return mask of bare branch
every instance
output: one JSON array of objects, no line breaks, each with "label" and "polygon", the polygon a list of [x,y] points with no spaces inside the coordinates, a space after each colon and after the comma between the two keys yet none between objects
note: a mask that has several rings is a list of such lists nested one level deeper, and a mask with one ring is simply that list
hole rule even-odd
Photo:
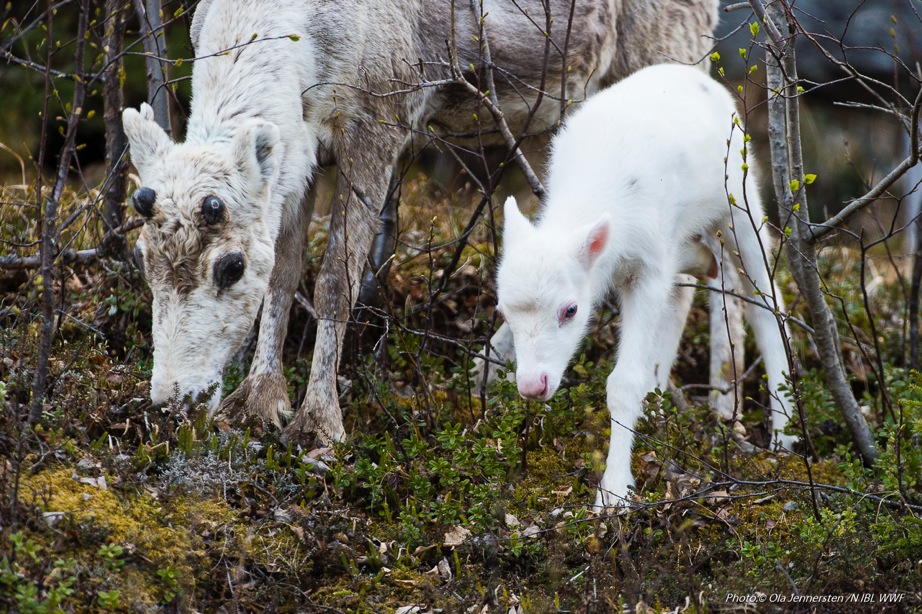
[{"label": "bare branch", "polygon": [[[86,264],[94,262],[109,253],[105,247],[109,241],[116,239],[123,240],[126,233],[143,225],[143,220],[135,218],[128,221],[119,227],[106,233],[100,242],[100,246],[92,249],[78,250],[69,249],[58,252],[52,256],[55,262],[62,262],[66,264]],[[14,270],[33,269],[42,267],[42,254],[23,257],[12,255],[0,257],[0,270]]]},{"label": "bare branch", "polygon": [[[496,94],[493,76],[493,63],[485,24],[483,24],[481,32],[488,90],[486,94],[464,78],[460,65],[456,47],[452,44],[449,45],[451,72],[455,83],[461,85],[471,94],[478,97],[491,114],[506,144],[537,197],[542,198],[545,192],[543,185],[527,161],[519,148],[519,143],[512,133],[501,109]],[[454,37],[454,22],[451,29]]]},{"label": "bare branch", "polygon": [[916,149],[916,156],[911,155],[904,160],[866,193],[862,196],[851,201],[836,215],[824,222],[817,224],[810,224],[811,233],[807,240],[814,244],[838,228],[855,214],[874,202],[880,197],[911,168],[918,162],[913,157],[918,158],[919,151]]},{"label": "bare branch", "polygon": [[[810,227],[807,217],[808,207],[803,182],[803,161],[801,144],[797,72],[793,40],[785,40],[781,43],[769,43],[766,55],[769,103],[769,132],[775,192],[782,211],[790,220],[790,239],[786,244],[788,258],[793,276],[805,297],[815,329],[815,339],[825,381],[849,429],[855,446],[866,465],[870,466],[877,457],[877,449],[870,429],[861,412],[847,379],[841,353],[836,322],[825,299],[817,266],[816,245],[806,236]],[[765,9],[764,22],[773,21],[780,24],[786,21],[786,4],[780,0],[763,5],[761,0],[753,0],[752,4],[760,10]],[[800,185],[792,184],[792,179],[796,179]],[[793,189],[797,190],[796,203]]]},{"label": "bare branch", "polygon": [[[42,277],[42,319],[36,366],[33,379],[31,405],[29,413],[29,423],[35,423],[40,419],[43,412],[50,366],[49,362],[55,328],[55,293],[52,279],[57,247],[55,239],[55,226],[58,206],[68,174],[71,160],[75,152],[76,133],[85,100],[86,82],[79,78],[75,83],[71,111],[68,116],[64,142],[52,191],[47,197],[43,197],[40,188],[37,193],[43,204],[42,240],[39,258]],[[83,65],[86,44],[85,37],[89,21],[89,0],[84,0],[79,7],[78,24],[76,42],[75,65],[78,71]],[[48,35],[47,42],[48,52],[47,65],[50,66],[52,32],[54,13],[50,13],[48,19]],[[46,106],[51,76],[46,72]]]}]

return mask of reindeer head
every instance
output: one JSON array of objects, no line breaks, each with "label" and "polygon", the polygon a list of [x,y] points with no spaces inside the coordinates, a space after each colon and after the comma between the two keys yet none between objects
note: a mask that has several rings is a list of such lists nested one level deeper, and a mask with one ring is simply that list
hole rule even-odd
[{"label": "reindeer head", "polygon": [[279,130],[273,123],[252,119],[243,123],[230,139],[202,144],[175,144],[153,120],[152,108],[143,104],[140,112],[126,108],[122,119],[130,145],[132,160],[140,174],[142,186],[132,197],[133,206],[145,220],[137,246],[145,276],[153,292],[153,327],[154,361],[150,396],[155,403],[164,402],[175,393],[195,395],[211,390],[209,410],[218,408],[223,367],[243,341],[253,323],[265,293],[274,262],[281,208],[271,204],[271,190],[279,172]]},{"label": "reindeer head", "polygon": [[504,252],[497,274],[498,305],[513,334],[516,358],[516,379],[520,394],[527,399],[547,400],[556,392],[566,367],[585,333],[593,308],[593,295],[590,272],[599,254],[604,250],[608,237],[609,221],[607,216],[594,224],[569,232],[546,228],[536,228],[519,210],[514,198],[508,198],[504,208]]}]

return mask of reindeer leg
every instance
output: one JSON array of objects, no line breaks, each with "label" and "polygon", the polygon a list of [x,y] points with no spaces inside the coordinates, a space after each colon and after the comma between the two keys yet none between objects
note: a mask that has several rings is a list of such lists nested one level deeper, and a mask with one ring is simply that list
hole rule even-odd
[{"label": "reindeer leg", "polygon": [[716,290],[708,293],[710,344],[710,374],[709,383],[712,389],[709,395],[709,406],[724,421],[740,420],[741,415],[737,401],[742,400],[742,385],[738,380],[745,370],[744,351],[745,330],[743,326],[743,312],[741,300],[722,291],[740,291],[740,280],[735,268],[727,261],[728,257],[725,252],[720,262],[719,273],[717,277],[708,281],[708,286]]},{"label": "reindeer leg", "polygon": [[365,270],[358,298],[359,305],[372,306],[378,303],[380,286],[386,286],[387,273],[390,267],[391,260],[395,252],[398,230],[398,200],[396,194],[400,181],[398,170],[394,168],[392,172],[386,198],[379,216],[380,222],[380,227],[373,241],[368,258],[368,265]]},{"label": "reindeer leg", "polygon": [[[671,370],[677,356],[682,334],[684,330],[694,297],[694,288],[683,286],[672,286],[669,301],[669,309],[661,314],[661,320],[656,329],[653,358],[655,382],[657,388],[662,391],[666,390],[670,380]],[[672,281],[682,283],[690,283],[694,281],[694,277],[682,274],[678,276]]]},{"label": "reindeer leg", "polygon": [[630,465],[634,429],[638,418],[642,415],[644,398],[655,386],[658,355],[657,344],[666,344],[677,348],[678,340],[671,337],[681,334],[683,322],[679,322],[680,314],[676,313],[686,300],[686,293],[673,293],[674,275],[655,270],[641,273],[633,285],[621,290],[622,323],[617,362],[607,381],[607,403],[611,418],[610,445],[605,469],[595,503],[595,510],[625,505],[629,487],[634,483]]},{"label": "reindeer leg", "polygon": [[237,389],[224,400],[219,413],[233,420],[240,416],[259,416],[263,421],[279,427],[291,416],[291,405],[288,395],[287,384],[282,371],[282,349],[285,338],[293,296],[301,276],[305,235],[314,205],[314,191],[310,190],[288,225],[283,226],[276,243],[275,263],[263,304],[256,350],[249,373]]},{"label": "reindeer leg", "polygon": [[[495,364],[492,360],[506,361],[515,360],[514,338],[508,325],[504,322],[488,341],[490,362],[479,357],[475,359],[471,373],[471,380],[474,392],[478,394],[498,377],[497,372],[499,365]],[[506,380],[515,381],[515,371],[510,371],[506,373]],[[487,346],[480,352],[487,356]]]},{"label": "reindeer leg", "polygon": [[[304,402],[284,431],[283,438],[289,441],[301,441],[310,433],[315,433],[325,442],[342,441],[345,436],[337,390],[337,375],[346,326],[357,298],[368,253],[378,225],[380,207],[386,196],[390,171],[401,146],[386,137],[368,130],[357,144],[336,157],[340,163],[331,212],[331,227],[329,240],[316,284],[314,306],[318,314],[318,327],[309,380]],[[377,149],[371,143],[384,143]]]},{"label": "reindeer leg", "polygon": [[771,243],[766,230],[757,234],[751,219],[747,219],[739,211],[733,211],[733,230],[739,255],[738,262],[744,272],[746,294],[759,300],[764,305],[756,305],[747,302],[744,307],[746,319],[753,331],[757,346],[762,354],[770,396],[772,441],[790,450],[799,437],[784,434],[783,431],[791,415],[791,405],[780,389],[785,385],[785,372],[790,373],[790,365],[784,339],[790,335],[785,326],[780,323],[773,310],[776,304],[779,311],[784,311],[783,297],[767,271],[760,241],[767,248]]}]

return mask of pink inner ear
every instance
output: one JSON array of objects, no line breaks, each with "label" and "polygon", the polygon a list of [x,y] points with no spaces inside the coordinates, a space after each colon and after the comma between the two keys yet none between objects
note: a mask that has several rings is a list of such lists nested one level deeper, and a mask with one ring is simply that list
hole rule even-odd
[{"label": "pink inner ear", "polygon": [[588,238],[587,245],[587,251],[591,259],[595,259],[602,251],[606,247],[609,232],[608,223],[604,223],[592,230]]}]

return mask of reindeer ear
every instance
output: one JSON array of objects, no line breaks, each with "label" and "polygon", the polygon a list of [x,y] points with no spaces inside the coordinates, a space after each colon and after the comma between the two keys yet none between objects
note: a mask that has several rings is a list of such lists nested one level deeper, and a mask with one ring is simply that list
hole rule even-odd
[{"label": "reindeer ear", "polygon": [[193,48],[198,55],[201,50],[200,45],[201,33],[203,29],[205,18],[212,0],[200,0],[194,13],[189,35]]},{"label": "reindeer ear", "polygon": [[140,112],[132,108],[126,108],[122,113],[123,126],[129,142],[132,162],[143,177],[152,164],[161,160],[167,152],[174,145],[172,141],[162,128],[155,122],[152,108],[145,103],[141,105]]},{"label": "reindeer ear", "polygon": [[604,214],[596,223],[578,230],[576,235],[577,245],[577,257],[580,262],[587,270],[590,269],[597,259],[607,246],[610,230],[611,220],[609,214]]},{"label": "reindeer ear", "polygon": [[275,180],[279,171],[279,163],[280,133],[279,129],[275,124],[261,120],[250,120],[241,129],[235,138],[233,146],[234,156],[241,171],[252,177],[258,177],[265,184]]},{"label": "reindeer ear", "polygon": [[534,228],[532,224],[521,212],[518,207],[516,199],[510,195],[505,202],[504,207],[504,224],[503,228],[504,232],[503,237],[506,246],[519,242],[534,232]]}]

